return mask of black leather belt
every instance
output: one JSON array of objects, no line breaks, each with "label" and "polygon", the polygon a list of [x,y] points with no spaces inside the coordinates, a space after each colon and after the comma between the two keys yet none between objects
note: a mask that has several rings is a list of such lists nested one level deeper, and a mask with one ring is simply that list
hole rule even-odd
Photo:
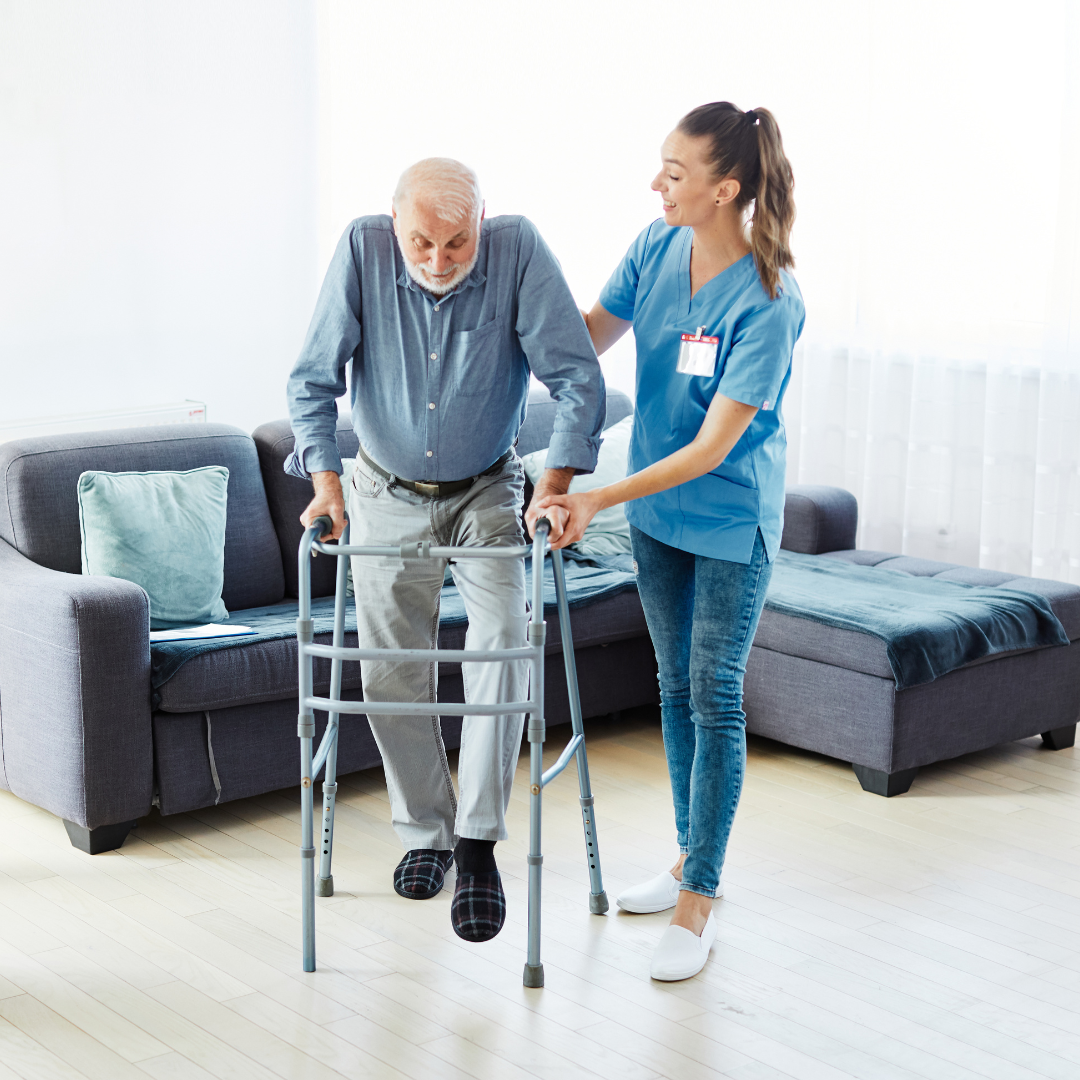
[{"label": "black leather belt", "polygon": [[383,478],[399,485],[415,493],[428,497],[437,498],[444,497],[469,489],[478,478],[494,472],[512,458],[514,451],[512,447],[488,468],[475,476],[462,480],[443,482],[429,482],[411,481],[391,474],[371,460],[363,450],[362,446],[358,446],[358,455],[372,471]]}]

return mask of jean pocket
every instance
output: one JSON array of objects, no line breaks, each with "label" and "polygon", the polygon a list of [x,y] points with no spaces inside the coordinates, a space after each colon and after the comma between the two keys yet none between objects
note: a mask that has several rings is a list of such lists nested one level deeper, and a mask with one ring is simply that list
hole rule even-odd
[{"label": "jean pocket", "polygon": [[361,458],[357,457],[352,477],[352,489],[358,498],[371,499],[379,497],[387,487],[388,479],[372,471]]}]

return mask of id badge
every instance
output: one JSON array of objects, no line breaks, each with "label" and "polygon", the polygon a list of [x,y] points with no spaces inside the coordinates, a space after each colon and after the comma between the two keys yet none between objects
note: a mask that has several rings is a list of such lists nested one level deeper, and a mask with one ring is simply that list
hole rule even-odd
[{"label": "id badge", "polygon": [[682,334],[676,371],[689,375],[710,377],[715,374],[719,337],[702,336],[706,327],[698,327],[696,334]]}]

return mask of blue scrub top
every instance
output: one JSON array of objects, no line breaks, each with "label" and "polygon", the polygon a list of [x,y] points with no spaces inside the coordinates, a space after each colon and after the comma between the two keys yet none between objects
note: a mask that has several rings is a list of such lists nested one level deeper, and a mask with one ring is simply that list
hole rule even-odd
[{"label": "blue scrub top", "polygon": [[[804,304],[794,277],[781,270],[779,296],[772,301],[762,286],[752,255],[747,255],[704,285],[691,299],[690,283],[691,228],[671,228],[659,219],[641,233],[601,293],[600,304],[613,315],[633,322],[637,350],[636,407],[628,464],[629,473],[636,473],[689,444],[698,433],[716,392],[760,410],[723,463],[711,472],[687,483],[625,504],[628,520],[637,528],[669,546],[708,557],[749,564],[759,528],[769,560],[774,559],[780,545],[784,514],[786,436],[780,407],[790,378],[793,347],[804,326]],[[712,376],[686,375],[676,370],[682,333],[694,334],[703,325],[707,336],[719,337],[716,370]]]}]

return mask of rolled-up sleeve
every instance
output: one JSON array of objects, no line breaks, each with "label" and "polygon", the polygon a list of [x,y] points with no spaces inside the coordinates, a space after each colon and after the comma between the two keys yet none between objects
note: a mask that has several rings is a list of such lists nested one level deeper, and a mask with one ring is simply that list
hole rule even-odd
[{"label": "rolled-up sleeve", "polygon": [[304,478],[318,471],[342,471],[336,436],[338,414],[337,401],[346,391],[346,367],[361,342],[361,292],[358,268],[360,260],[354,245],[362,243],[362,233],[351,224],[337,245],[323,284],[301,353],[292,370],[287,386],[288,408],[295,441],[294,451],[285,462],[285,472]]},{"label": "rolled-up sleeve", "polygon": [[516,332],[532,373],[545,385],[557,403],[553,433],[546,458],[546,468],[572,468],[584,474],[595,470],[606,412],[606,397],[604,380],[591,338],[555,257],[530,221],[522,218],[519,246]]}]

